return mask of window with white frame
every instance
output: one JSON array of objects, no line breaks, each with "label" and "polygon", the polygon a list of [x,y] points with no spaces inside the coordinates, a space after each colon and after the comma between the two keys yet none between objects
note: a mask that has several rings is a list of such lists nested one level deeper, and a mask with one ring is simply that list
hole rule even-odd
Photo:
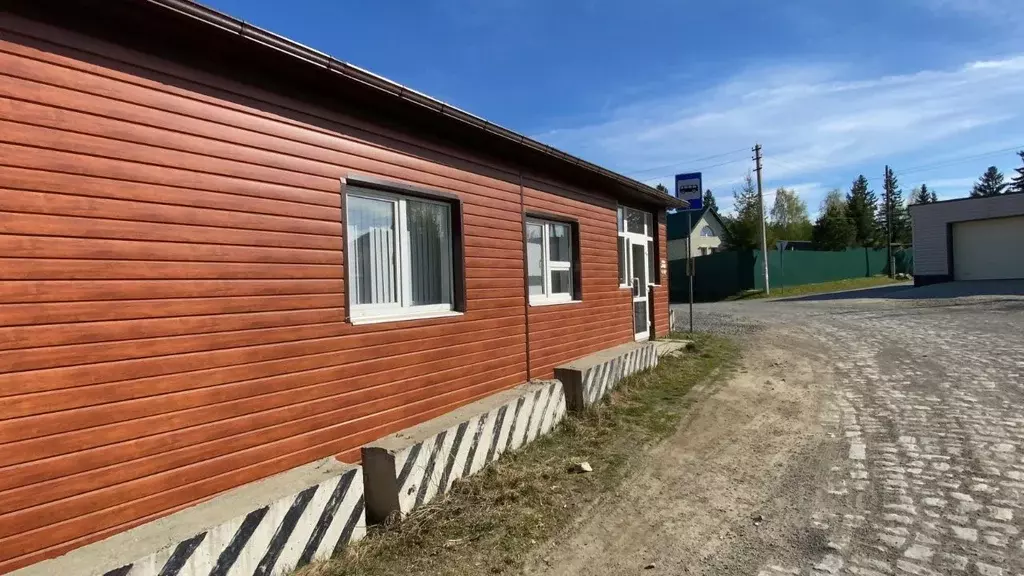
[{"label": "window with white frame", "polygon": [[700,236],[705,237],[715,237],[716,235],[713,229],[709,226],[705,226],[701,229]]},{"label": "window with white frame", "polygon": [[348,266],[348,290],[350,301],[350,316],[353,322],[425,317],[453,312],[453,249],[452,204],[444,202],[369,189],[349,187],[346,198]]},{"label": "window with white frame", "polygon": [[574,281],[573,256],[574,244],[572,234],[572,226],[568,223],[532,218],[528,218],[526,224],[527,268],[528,285],[531,304],[555,303],[572,301],[574,293]]},{"label": "window with white frame", "polygon": [[630,286],[631,252],[629,248],[630,238],[637,239],[643,237],[646,241],[648,249],[648,281],[652,284],[658,284],[659,280],[655,263],[657,259],[654,240],[655,230],[652,213],[622,206],[618,206],[618,274],[620,287],[626,288]]}]

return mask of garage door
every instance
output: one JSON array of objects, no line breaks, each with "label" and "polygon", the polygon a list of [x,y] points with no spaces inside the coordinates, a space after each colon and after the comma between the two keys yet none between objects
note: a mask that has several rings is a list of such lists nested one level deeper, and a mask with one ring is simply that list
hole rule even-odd
[{"label": "garage door", "polygon": [[953,227],[953,260],[954,276],[956,280],[974,280],[1024,278],[1024,216],[1019,217],[1002,218],[955,223]]}]

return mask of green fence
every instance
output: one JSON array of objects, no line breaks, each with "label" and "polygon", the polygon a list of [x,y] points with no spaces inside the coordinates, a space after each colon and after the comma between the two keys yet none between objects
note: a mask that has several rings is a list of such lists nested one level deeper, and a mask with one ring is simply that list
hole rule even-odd
[{"label": "green fence", "polygon": [[[887,253],[884,249],[853,248],[842,252],[810,251],[769,251],[769,276],[772,286],[792,286],[888,274]],[[764,288],[762,269],[762,254],[760,250],[722,252],[695,258],[694,301],[715,301],[749,290],[759,290]],[[689,284],[685,267],[685,260],[670,261],[670,297],[673,302],[687,301]],[[896,272],[913,273],[913,258],[911,249],[900,249],[895,252]]]}]

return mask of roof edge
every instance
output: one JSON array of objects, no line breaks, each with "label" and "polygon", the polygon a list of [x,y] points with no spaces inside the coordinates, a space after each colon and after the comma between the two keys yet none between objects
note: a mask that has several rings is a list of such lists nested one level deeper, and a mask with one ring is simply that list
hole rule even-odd
[{"label": "roof edge", "polygon": [[578,167],[613,181],[638,193],[652,203],[669,208],[688,208],[688,202],[661,192],[655,188],[572,155],[519,133],[488,121],[478,116],[378,75],[287,38],[191,0],[141,0],[145,3],[174,11],[248,40],[282,52],[307,63],[380,90],[408,102],[420,105],[453,120],[458,121],[551,157],[562,162]]}]

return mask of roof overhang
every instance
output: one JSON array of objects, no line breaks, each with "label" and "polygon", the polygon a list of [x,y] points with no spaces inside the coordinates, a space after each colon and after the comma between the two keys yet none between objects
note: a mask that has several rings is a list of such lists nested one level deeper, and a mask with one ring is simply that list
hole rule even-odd
[{"label": "roof overhang", "polygon": [[658,208],[687,208],[687,203],[642,183],[542,143],[348,63],[228,15],[188,0],[24,0],[11,3],[11,11],[41,21],[94,36],[131,48],[206,69],[229,70],[248,81],[290,89],[290,97],[316,97],[318,104],[330,103],[369,109],[406,129],[413,128],[422,133],[445,134],[476,150],[482,149],[502,160],[522,163],[567,177],[577,186],[595,186],[621,200]]}]

